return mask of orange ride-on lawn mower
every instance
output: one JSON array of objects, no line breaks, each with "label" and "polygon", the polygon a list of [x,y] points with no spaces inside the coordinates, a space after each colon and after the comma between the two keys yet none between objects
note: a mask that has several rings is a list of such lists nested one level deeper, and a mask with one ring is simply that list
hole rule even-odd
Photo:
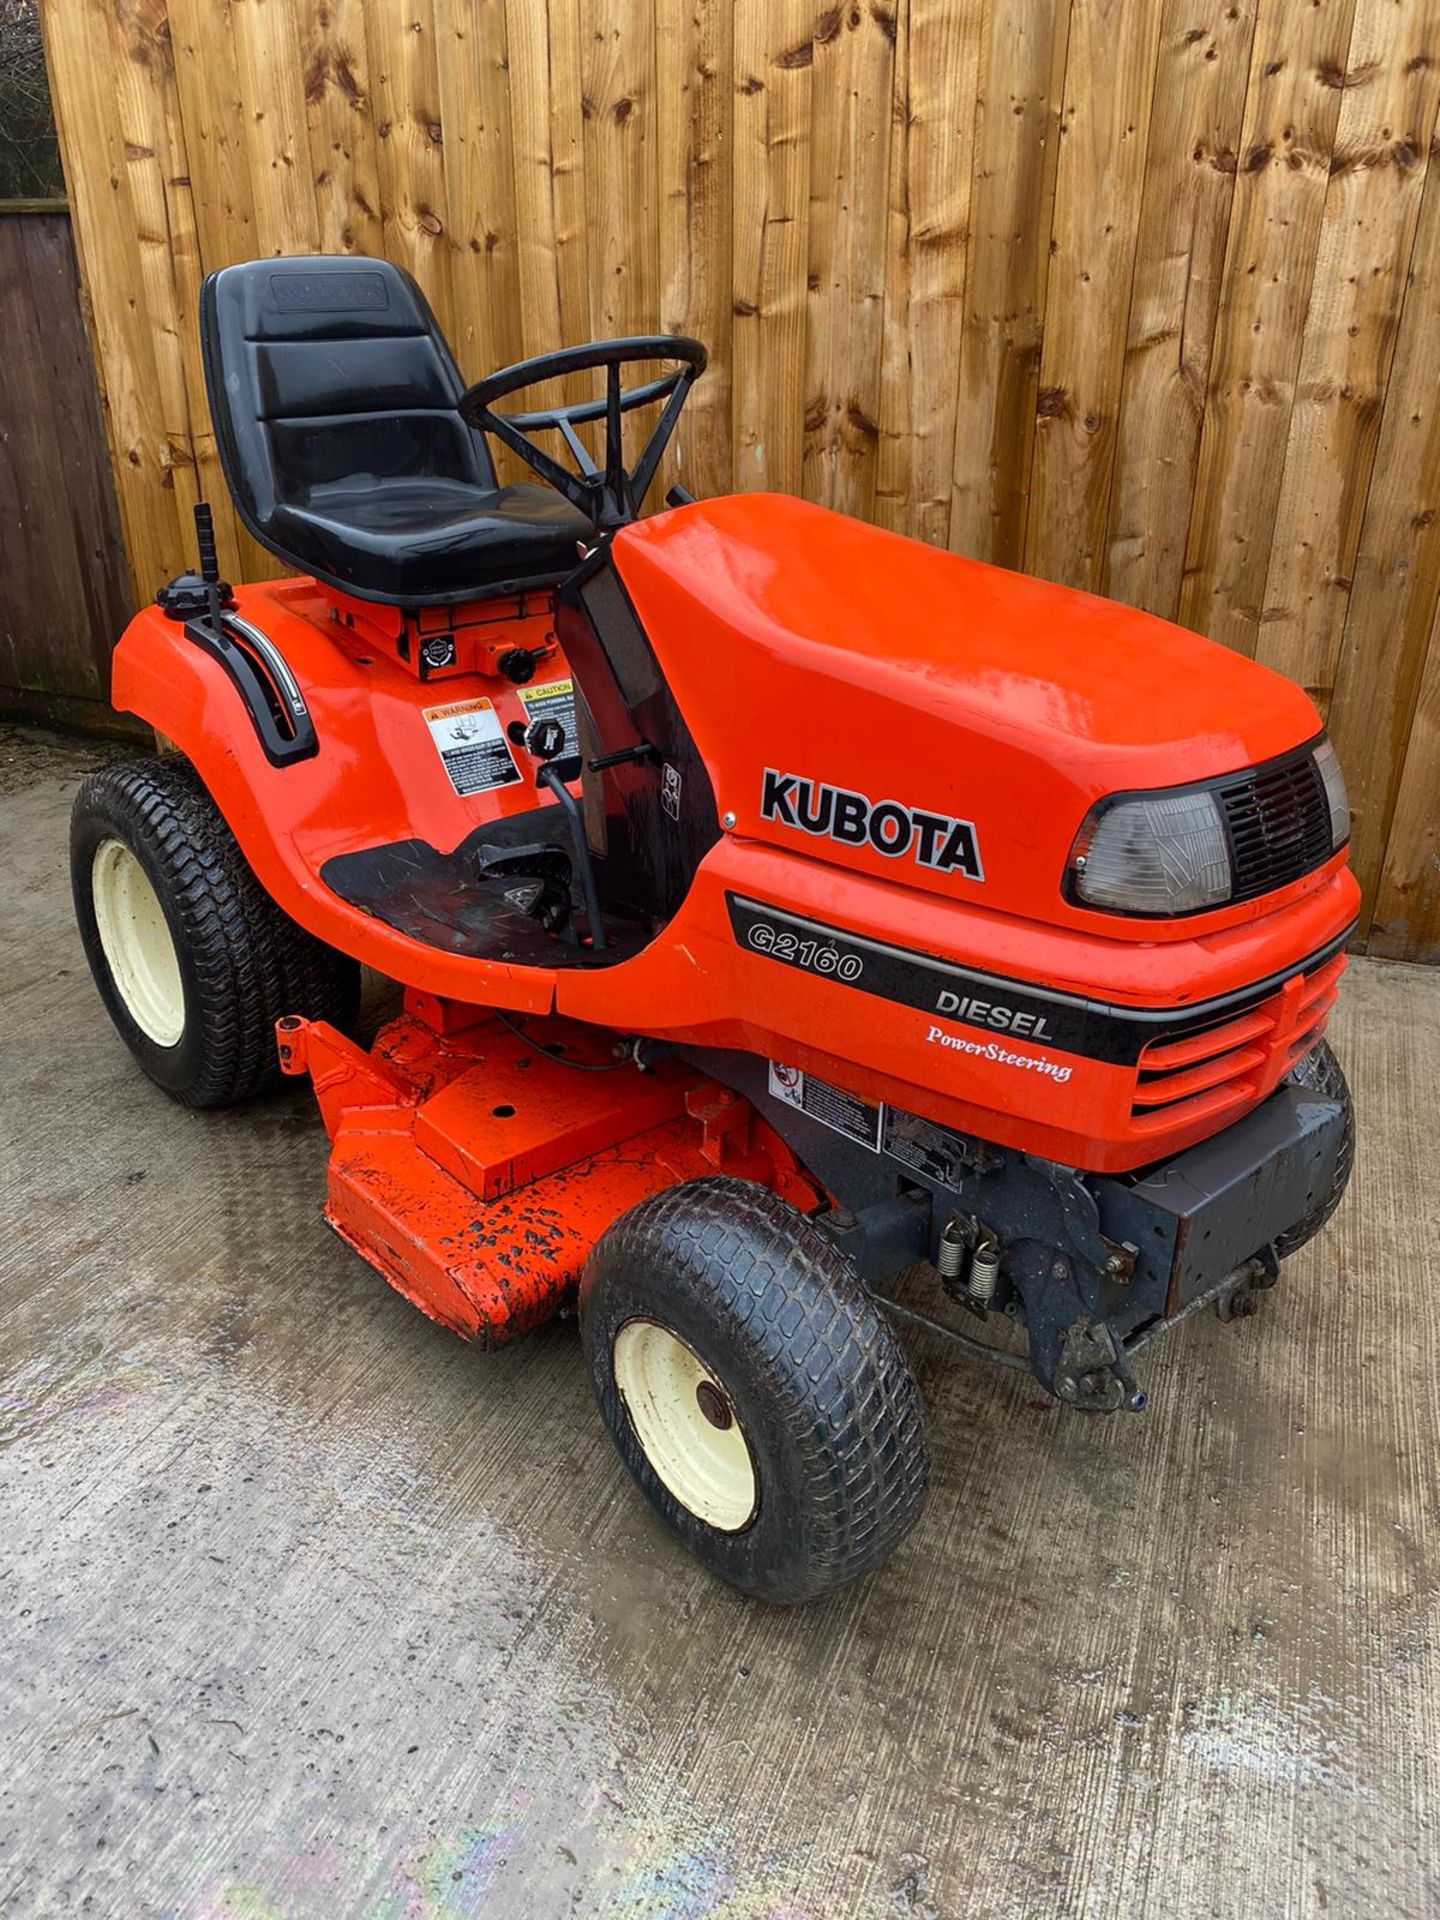
[{"label": "orange ride-on lawn mower", "polygon": [[[819,1597],[881,1562],[917,1518],[927,1477],[920,1400],[880,1289],[921,1260],[965,1314],[1023,1328],[1034,1378],[1075,1409],[1140,1409],[1136,1353],[1193,1311],[1244,1312],[1338,1204],[1351,1162],[1349,1095],[1323,1034],[1357,911],[1343,782],[1311,702],[1250,660],[1142,613],[935,550],[784,496],[688,497],[637,517],[705,351],[670,336],[591,345],[523,362],[467,389],[416,285],[385,263],[320,257],[239,264],[210,277],[201,298],[204,360],[223,469],[245,528],[300,576],[230,591],[201,510],[201,570],[170,582],[118,643],[113,696],[175,749],[95,773],[79,793],[72,830],[75,906],[100,995],[142,1068],[188,1105],[234,1103],[282,1073],[309,1075],[331,1140],[326,1219],[397,1290],[461,1336],[496,1346],[575,1303],[600,1414],[650,1505],[711,1570],[778,1602]],[[361,963],[404,985],[403,1009],[364,1051],[352,1031]],[[595,371],[599,398],[501,411],[525,387]],[[544,486],[498,484],[490,439],[526,463]],[[644,406],[654,426],[627,467],[625,416]]]}]

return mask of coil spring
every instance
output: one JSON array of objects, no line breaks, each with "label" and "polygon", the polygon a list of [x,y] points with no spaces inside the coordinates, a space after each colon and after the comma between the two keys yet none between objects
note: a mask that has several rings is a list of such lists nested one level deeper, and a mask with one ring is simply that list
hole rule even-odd
[{"label": "coil spring", "polygon": [[967,1296],[972,1303],[983,1308],[993,1301],[998,1287],[1000,1264],[999,1248],[993,1239],[985,1239],[976,1246],[972,1259],[966,1285]]},{"label": "coil spring", "polygon": [[947,1286],[960,1280],[969,1246],[969,1237],[964,1223],[957,1216],[952,1216],[941,1233],[937,1257],[937,1271]]}]

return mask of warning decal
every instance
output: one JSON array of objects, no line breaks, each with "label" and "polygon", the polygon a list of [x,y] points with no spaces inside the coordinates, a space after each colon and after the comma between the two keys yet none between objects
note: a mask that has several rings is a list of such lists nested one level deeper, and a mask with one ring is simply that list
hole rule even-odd
[{"label": "warning decal", "polygon": [[578,731],[573,680],[565,679],[519,688],[517,693],[525,712],[527,724],[540,720],[556,720],[563,726],[565,733],[564,754],[575,754],[578,750]]},{"label": "warning decal", "polygon": [[521,778],[499,717],[489,699],[479,698],[424,710],[424,717],[455,792],[465,797],[517,782]]},{"label": "warning decal", "polygon": [[968,1163],[968,1145],[962,1137],[916,1115],[887,1106],[884,1111],[882,1148],[886,1154],[944,1186],[957,1190],[963,1183]]},{"label": "warning decal", "polygon": [[804,1113],[814,1120],[878,1153],[881,1147],[880,1132],[884,1109],[869,1104],[841,1089],[794,1069],[771,1062],[769,1066],[769,1091],[774,1097]]}]

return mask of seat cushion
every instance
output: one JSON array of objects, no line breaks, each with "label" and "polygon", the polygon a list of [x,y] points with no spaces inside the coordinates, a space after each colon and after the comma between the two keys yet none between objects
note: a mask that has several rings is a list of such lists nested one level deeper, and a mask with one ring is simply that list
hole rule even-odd
[{"label": "seat cushion", "polygon": [[558,581],[577,565],[577,543],[594,537],[590,523],[559,496],[544,488],[524,485],[485,489],[440,476],[352,479],[312,488],[301,502],[278,506],[272,523],[288,550],[310,568],[363,596],[415,602],[478,597],[507,586],[541,585]]}]

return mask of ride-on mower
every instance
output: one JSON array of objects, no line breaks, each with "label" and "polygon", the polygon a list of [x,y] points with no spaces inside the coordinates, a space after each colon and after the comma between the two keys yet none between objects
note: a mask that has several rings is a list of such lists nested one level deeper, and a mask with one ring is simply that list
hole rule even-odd
[{"label": "ride-on mower", "polygon": [[[113,696],[174,748],[93,774],[77,798],[72,844],[75,907],[100,996],[140,1065],[167,1093],[197,1108],[238,1102],[278,1074],[309,1075],[332,1143],[325,1213],[334,1230],[423,1312],[480,1345],[499,1345],[575,1303],[600,1414],[650,1505],[711,1570],[748,1592],[789,1603],[823,1595],[883,1561],[917,1518],[927,1480],[920,1400],[882,1289],[898,1271],[928,1260],[971,1347],[991,1348],[1073,1409],[1141,1409],[1135,1355],[1192,1311],[1245,1312],[1335,1208],[1350,1170],[1350,1100],[1323,1033],[1356,915],[1345,793],[1333,751],[1305,694],[1259,665],[1148,615],[922,545],[785,496],[668,497],[668,510],[638,517],[705,351],[691,339],[652,336],[566,350],[513,366],[467,389],[415,283],[384,262],[322,257],[257,261],[211,275],[201,297],[203,355],[221,464],[244,528],[298,576],[230,590],[202,507],[200,571],[170,581],[118,642]],[[365,1050],[353,1037],[361,964],[404,985],[403,1009]],[[501,484],[491,441],[545,484]],[[627,465],[626,416],[649,407],[650,431]],[[518,412],[501,404],[546,381],[545,404]]]}]

